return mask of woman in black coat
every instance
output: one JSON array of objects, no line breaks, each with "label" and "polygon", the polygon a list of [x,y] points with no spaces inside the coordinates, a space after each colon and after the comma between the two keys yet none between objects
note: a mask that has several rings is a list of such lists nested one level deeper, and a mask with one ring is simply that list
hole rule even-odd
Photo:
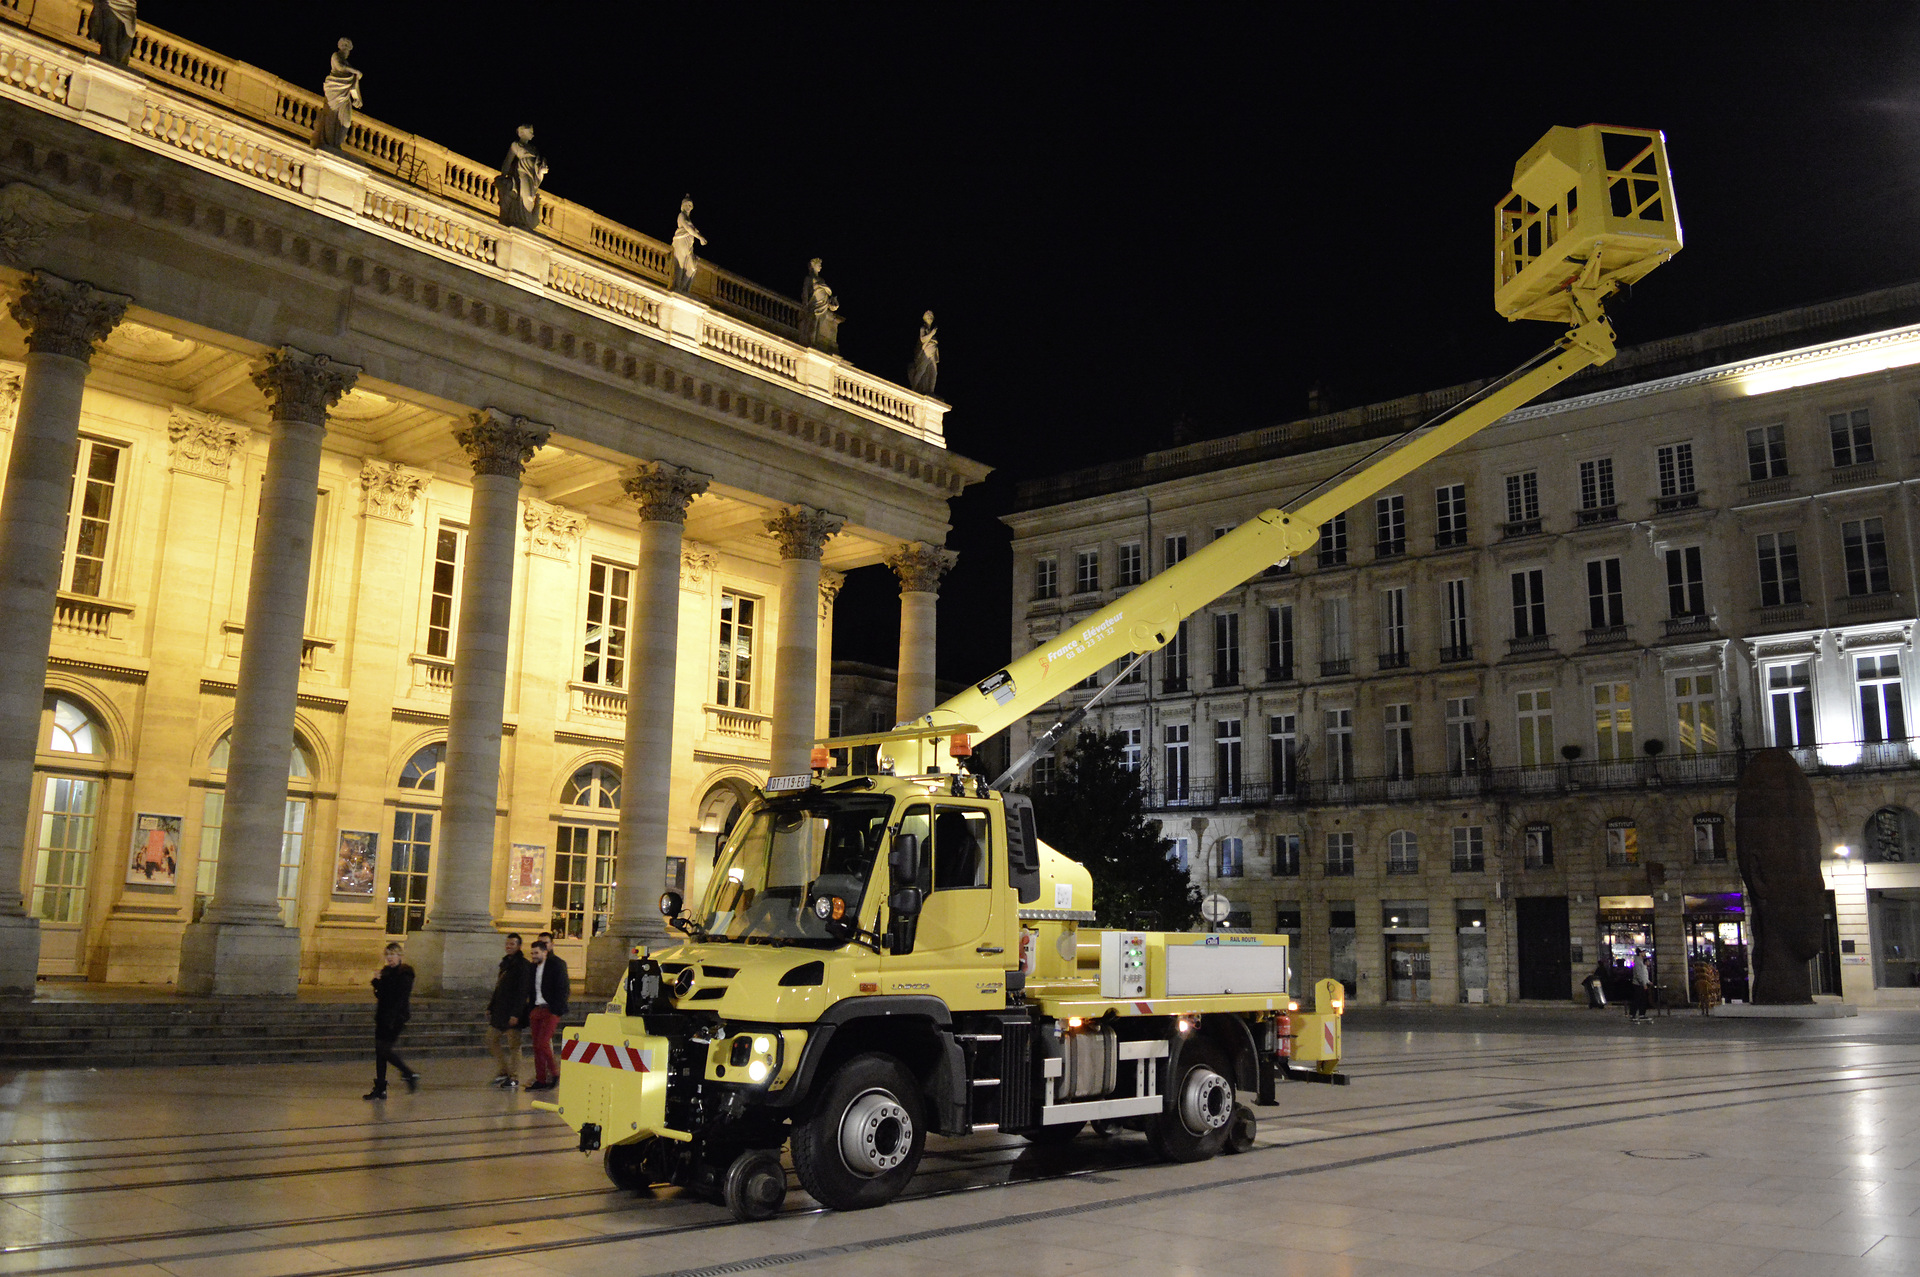
[{"label": "woman in black coat", "polygon": [[402,962],[402,946],[397,941],[386,945],[383,968],[371,981],[376,999],[375,1029],[376,1077],[373,1088],[363,1099],[382,1100],[387,1096],[387,1069],[390,1062],[397,1068],[410,1091],[418,1090],[419,1075],[394,1053],[393,1049],[410,1016],[410,996],[415,977],[413,969]]}]

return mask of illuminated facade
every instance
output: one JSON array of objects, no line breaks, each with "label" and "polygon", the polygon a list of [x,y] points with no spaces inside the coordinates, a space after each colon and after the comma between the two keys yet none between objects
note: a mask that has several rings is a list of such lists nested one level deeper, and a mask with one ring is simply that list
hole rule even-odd
[{"label": "illuminated facade", "polygon": [[703,262],[691,285],[674,286],[667,245],[563,200],[544,200],[540,233],[506,229],[493,214],[493,170],[360,116],[341,154],[308,145],[317,95],[145,26],[128,72],[88,59],[75,5],[43,0],[28,19],[0,11],[0,237],[14,316],[0,334],[0,438],[11,458],[0,517],[0,685],[0,987],[30,986],[35,975],[168,984],[211,993],[291,993],[298,983],[360,983],[399,934],[428,989],[489,988],[501,930],[557,932],[560,950],[604,986],[632,943],[662,934],[654,902],[663,884],[698,890],[712,833],[770,768],[800,770],[828,715],[826,660],[839,572],[942,544],[949,499],[986,470],[944,449],[942,402],[878,379],[801,339],[797,303]]},{"label": "illuminated facade", "polygon": [[[1684,955],[1717,959],[1729,997],[1744,995],[1746,924],[1729,838],[1741,751],[1790,746],[1814,778],[1835,915],[1815,986],[1865,1004],[1920,1003],[1920,840],[1911,711],[1920,386],[1920,287],[1909,286],[1633,348],[1324,527],[1318,550],[1260,576],[1187,620],[1178,639],[1100,703],[1097,722],[1127,735],[1156,812],[1196,882],[1230,900],[1233,925],[1293,932],[1308,976],[1338,974],[1362,1003],[1566,999],[1600,954],[1653,946],[1658,980],[1680,993]],[[1300,493],[1470,392],[1462,387],[1158,453],[1025,486],[1014,527],[1015,649],[1039,642],[1241,521]],[[1058,716],[1053,705],[1013,733],[1016,751]]]}]

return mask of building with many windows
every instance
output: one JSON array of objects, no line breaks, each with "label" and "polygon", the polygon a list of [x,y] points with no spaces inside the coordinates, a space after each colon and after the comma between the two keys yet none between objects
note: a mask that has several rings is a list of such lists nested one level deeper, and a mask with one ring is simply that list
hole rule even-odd
[{"label": "building with many windows", "polygon": [[[1360,1003],[1567,999],[1599,960],[1649,948],[1669,998],[1685,998],[1690,962],[1715,962],[1728,997],[1744,997],[1750,932],[1730,835],[1741,758],[1760,746],[1789,747],[1812,778],[1824,834],[1831,922],[1816,987],[1864,1003],[1920,1003],[1920,802],[1906,687],[1914,677],[1916,495],[1920,481],[1920,287],[1908,286],[1632,348],[1323,526],[1316,550],[1272,567],[1186,620],[1170,643],[1101,701],[1093,721],[1123,735],[1165,831],[1195,881],[1232,902],[1231,925],[1289,932],[1299,944],[1301,981],[1333,973]],[[1015,649],[1035,645],[1258,512],[1288,501],[1475,390],[1466,385],[1171,450],[1023,486],[1015,515]],[[1054,704],[1014,730],[1016,751],[1059,716]],[[1082,700],[1117,674],[1115,666],[1068,693]]]},{"label": "building with many windows", "polygon": [[338,151],[312,143],[320,95],[143,24],[125,70],[96,59],[72,0],[43,0],[0,21],[0,284],[14,304],[0,334],[0,759],[0,990],[55,976],[168,984],[204,993],[292,993],[298,983],[362,983],[389,937],[403,937],[426,990],[490,989],[502,930],[547,930],[599,988],[624,969],[627,943],[665,935],[656,904],[662,886],[698,891],[714,835],[771,768],[802,772],[828,723],[827,666],[839,572],[888,561],[902,574],[910,696],[931,705],[932,619],[950,498],[986,471],[944,448],[944,403],[857,370],[802,324],[798,303],[702,261],[676,276],[668,245],[563,199],[542,197],[537,234],[500,224],[492,169],[361,115]]}]

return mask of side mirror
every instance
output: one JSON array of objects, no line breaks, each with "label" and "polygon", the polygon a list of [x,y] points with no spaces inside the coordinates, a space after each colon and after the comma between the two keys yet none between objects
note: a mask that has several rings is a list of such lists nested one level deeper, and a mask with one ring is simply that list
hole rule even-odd
[{"label": "side mirror", "polygon": [[663,893],[659,899],[659,909],[662,915],[670,919],[679,916],[683,908],[683,900],[679,892],[669,890]]},{"label": "side mirror", "polygon": [[894,834],[888,859],[890,875],[898,896],[898,888],[917,883],[920,876],[920,849],[918,836],[910,833]]},{"label": "side mirror", "polygon": [[896,918],[916,918],[921,911],[924,901],[924,893],[916,886],[907,886],[894,891],[890,894],[888,902],[890,911]]},{"label": "side mirror", "polygon": [[917,918],[924,902],[924,893],[916,886],[906,886],[892,892],[887,900],[890,912],[889,929],[886,939],[887,950],[894,956],[905,956],[913,951],[917,930]]}]

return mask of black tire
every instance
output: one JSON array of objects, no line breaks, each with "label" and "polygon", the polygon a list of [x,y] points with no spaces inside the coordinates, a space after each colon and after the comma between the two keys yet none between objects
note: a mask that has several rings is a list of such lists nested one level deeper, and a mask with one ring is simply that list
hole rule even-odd
[{"label": "black tire", "polygon": [[1224,1148],[1226,1152],[1236,1154],[1248,1152],[1254,1147],[1257,1134],[1257,1118],[1250,1107],[1236,1102],[1227,1129],[1228,1133]]},{"label": "black tire", "polygon": [[[865,1053],[838,1067],[815,1103],[812,1114],[796,1128],[791,1141],[794,1166],[804,1188],[823,1205],[836,1210],[864,1209],[887,1204],[902,1191],[916,1170],[924,1148],[926,1130],[918,1086],[910,1072],[893,1056]],[[855,1148],[855,1159],[850,1162],[842,1144]]]},{"label": "black tire", "polygon": [[786,1177],[777,1150],[758,1149],[743,1152],[729,1165],[724,1182],[724,1201],[737,1220],[747,1222],[769,1219],[778,1214],[786,1194]]},{"label": "black tire", "polygon": [[616,1187],[625,1191],[642,1191],[648,1189],[653,1181],[647,1165],[647,1154],[652,1140],[645,1140],[606,1147],[603,1159],[604,1169],[609,1179]]},{"label": "black tire", "polygon": [[[1201,1162],[1218,1155],[1227,1142],[1234,1104],[1231,1070],[1221,1049],[1206,1039],[1188,1039],[1180,1050],[1176,1068],[1166,1087],[1167,1109],[1152,1119],[1148,1134],[1162,1156],[1174,1162]],[[1208,1119],[1192,1126],[1182,1116],[1183,1097],[1190,1086],[1198,1088],[1207,1101],[1203,1106]],[[1218,1082],[1225,1082],[1223,1094]]]},{"label": "black tire", "polygon": [[1078,1137],[1085,1126],[1085,1122],[1071,1122],[1040,1127],[1021,1133],[1023,1139],[1032,1144],[1044,1147],[1056,1147],[1068,1144]]}]

